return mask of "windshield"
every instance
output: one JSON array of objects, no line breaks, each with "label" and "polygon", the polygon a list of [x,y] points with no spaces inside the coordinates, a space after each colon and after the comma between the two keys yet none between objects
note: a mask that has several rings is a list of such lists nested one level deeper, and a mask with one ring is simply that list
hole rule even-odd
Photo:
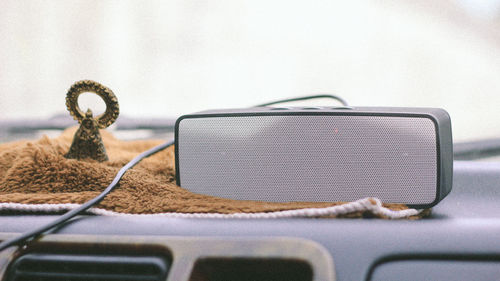
[{"label": "windshield", "polygon": [[[278,99],[322,93],[338,94],[354,106],[440,107],[449,111],[452,120],[454,141],[466,141],[500,137],[500,104],[499,1],[482,1],[480,6],[471,0],[451,1],[369,1],[319,2],[225,1],[3,1],[0,11],[1,60],[0,77],[0,119],[49,118],[57,114],[67,114],[65,107],[65,93],[74,81],[92,79],[110,87],[118,97],[122,115],[129,117],[157,117],[174,118],[180,115],[207,109],[250,106]],[[80,105],[103,111],[105,106],[98,97],[82,95]],[[307,102],[329,104],[335,101],[324,100]]]}]

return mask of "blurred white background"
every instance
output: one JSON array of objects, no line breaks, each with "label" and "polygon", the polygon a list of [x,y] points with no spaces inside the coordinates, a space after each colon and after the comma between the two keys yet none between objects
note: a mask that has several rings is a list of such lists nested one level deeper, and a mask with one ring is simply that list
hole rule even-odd
[{"label": "blurred white background", "polygon": [[[341,96],[355,106],[416,106],[445,108],[451,114],[455,140],[472,140],[500,136],[500,4],[498,0],[474,1],[470,0],[420,1],[192,1],[181,0],[171,1],[33,1],[3,0],[0,5],[0,120],[31,117],[48,118],[58,113],[65,113],[65,93],[74,81],[92,79],[110,87],[118,97],[122,114],[128,116],[171,117],[206,109],[249,106],[277,99],[320,93],[333,93]],[[88,94],[80,99],[81,105],[102,111],[105,107],[98,98]]]}]

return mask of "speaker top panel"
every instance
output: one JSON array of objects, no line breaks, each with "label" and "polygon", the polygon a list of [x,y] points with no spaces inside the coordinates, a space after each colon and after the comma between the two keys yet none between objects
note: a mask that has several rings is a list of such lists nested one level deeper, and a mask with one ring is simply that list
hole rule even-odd
[{"label": "speaker top panel", "polygon": [[191,118],[196,116],[201,117],[208,115],[226,115],[235,114],[239,115],[252,114],[278,115],[301,114],[356,114],[354,115],[361,114],[390,115],[394,114],[402,116],[411,115],[419,115],[440,121],[450,120],[449,114],[445,110],[438,108],[425,108],[403,107],[364,107],[342,106],[281,106],[279,107],[260,107],[242,108],[220,109],[208,110],[182,116],[178,119],[189,117]]},{"label": "speaker top panel", "polygon": [[403,108],[302,107],[298,108],[280,107],[276,108],[260,108],[217,110],[182,116],[176,123],[176,164],[178,184],[193,192],[234,199],[282,202],[297,201],[351,201],[370,196],[377,197],[387,203],[403,203],[415,206],[426,207],[434,205],[451,190],[451,132],[448,114],[442,109]]}]

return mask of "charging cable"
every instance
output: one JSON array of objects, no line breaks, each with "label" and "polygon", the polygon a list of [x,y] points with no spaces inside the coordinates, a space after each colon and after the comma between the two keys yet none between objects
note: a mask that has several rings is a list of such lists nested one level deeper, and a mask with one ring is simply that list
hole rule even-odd
[{"label": "charging cable", "polygon": [[[120,180],[127,171],[138,163],[143,159],[148,157],[173,145],[176,141],[172,140],[152,148],[140,154],[131,160],[131,161],[121,168],[113,180],[105,190],[96,197],[88,201],[77,208],[69,211],[55,220],[31,231],[24,233],[17,237],[3,241],[0,245],[0,252],[9,247],[15,245],[19,245],[29,240],[33,240],[45,232],[66,222],[76,216],[81,214],[87,210],[100,202],[112,191],[117,187]],[[329,98],[337,100],[345,106],[348,106],[347,102],[343,99],[334,95],[310,95],[312,96],[307,96],[281,100],[259,105],[256,107],[261,107],[283,103],[297,101],[322,98]]]},{"label": "charging cable", "polygon": [[152,148],[140,154],[131,160],[131,161],[121,168],[113,180],[103,192],[96,197],[88,201],[77,208],[69,211],[55,220],[31,231],[24,233],[17,237],[3,241],[0,245],[0,252],[9,247],[14,245],[18,245],[27,241],[34,239],[43,233],[53,228],[66,222],[76,216],[81,214],[96,204],[102,201],[106,195],[107,195],[117,187],[120,180],[127,171],[141,161],[141,160],[167,148],[174,144],[174,140],[170,141]]},{"label": "charging cable", "polygon": [[255,106],[258,107],[262,107],[279,104],[297,101],[308,100],[312,99],[327,98],[336,100],[342,104],[344,106],[349,106],[347,102],[342,98],[338,96],[329,94],[322,94],[318,95],[312,95],[287,99],[280,100],[272,102],[262,104]]}]

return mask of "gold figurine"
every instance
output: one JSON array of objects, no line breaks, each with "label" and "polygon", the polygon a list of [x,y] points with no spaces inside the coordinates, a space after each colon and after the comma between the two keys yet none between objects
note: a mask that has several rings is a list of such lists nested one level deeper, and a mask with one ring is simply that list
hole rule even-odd
[{"label": "gold figurine", "polygon": [[[108,88],[96,82],[89,80],[84,80],[73,83],[66,96],[66,105],[68,110],[75,120],[80,123],[80,127],[76,132],[71,146],[65,157],[72,159],[79,159],[90,158],[101,162],[109,160],[100,134],[98,129],[103,129],[111,125],[117,118],[119,114],[119,107],[117,99],[113,92]],[[86,113],[83,113],[78,104],[78,96],[84,92],[92,92],[100,96],[104,101],[106,105],[106,109],[104,113],[94,118],[92,112],[89,108]]]}]

